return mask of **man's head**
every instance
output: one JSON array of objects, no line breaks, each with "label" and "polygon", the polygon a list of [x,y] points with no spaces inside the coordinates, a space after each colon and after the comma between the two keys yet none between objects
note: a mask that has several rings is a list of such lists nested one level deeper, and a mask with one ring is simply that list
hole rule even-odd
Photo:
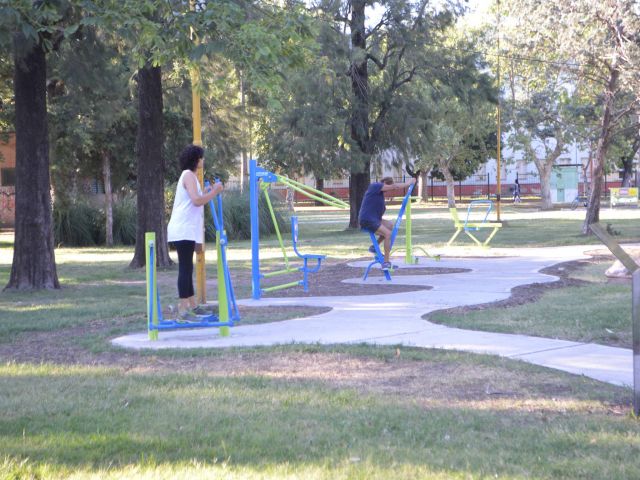
[{"label": "man's head", "polygon": [[391,177],[384,177],[383,179],[382,177],[381,183],[385,184],[386,185],[390,185],[394,184],[394,179]]}]

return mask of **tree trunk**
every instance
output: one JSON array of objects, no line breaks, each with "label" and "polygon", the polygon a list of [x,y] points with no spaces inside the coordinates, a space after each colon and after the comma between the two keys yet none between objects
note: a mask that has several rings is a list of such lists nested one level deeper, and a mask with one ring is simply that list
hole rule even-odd
[{"label": "tree trunk", "polygon": [[551,153],[547,153],[546,157],[542,160],[537,159],[534,149],[532,147],[530,150],[535,159],[534,162],[539,172],[541,189],[541,208],[544,210],[549,210],[553,208],[553,204],[551,198],[551,193],[550,189],[551,183],[551,176],[553,171],[553,167],[564,150],[564,141],[561,130],[556,129],[555,140],[556,138],[556,144],[553,151]]},{"label": "tree trunk", "polygon": [[163,156],[163,145],[164,141],[163,120],[162,80],[160,67],[146,66],[138,70],[139,122],[136,147],[137,153],[137,222],[136,243],[134,257],[130,264],[130,268],[142,268],[145,264],[145,244],[144,240],[145,232],[156,232],[156,257],[158,266],[167,266],[172,264],[168,250],[164,213],[164,180],[165,168]]},{"label": "tree trunk", "polygon": [[105,151],[103,154],[103,180],[105,192],[105,212],[106,222],[105,227],[106,245],[110,247],[114,245],[113,236],[113,202],[111,184],[111,169],[109,153]]},{"label": "tree trunk", "polygon": [[55,260],[52,211],[50,190],[49,151],[46,94],[46,55],[40,44],[31,46],[23,57],[19,57],[17,52],[24,51],[27,41],[22,34],[15,34],[14,39],[14,83],[15,105],[16,153],[15,218],[15,235],[13,260],[9,282],[4,289],[56,289],[60,287],[57,275]]},{"label": "tree trunk", "polygon": [[351,108],[351,118],[350,123],[352,140],[358,145],[360,152],[365,155],[362,163],[359,158],[355,160],[360,167],[352,164],[349,184],[350,214],[349,228],[358,228],[358,214],[365,193],[370,181],[370,156],[372,152],[372,146],[370,146],[368,72],[366,50],[365,12],[366,0],[353,0],[351,7],[352,12],[351,21],[351,47],[352,45],[350,72],[353,96]]},{"label": "tree trunk", "polygon": [[450,171],[446,163],[440,162],[439,167],[445,177],[446,183],[448,208],[456,208],[455,195],[455,182],[453,176]]},{"label": "tree trunk", "polygon": [[[315,185],[316,190],[323,191],[324,191],[324,179],[322,178],[316,178],[316,187]],[[325,204],[321,202],[316,200],[315,203],[316,206],[321,206]]]},{"label": "tree trunk", "polygon": [[622,159],[623,173],[622,182],[621,187],[630,187],[634,185],[634,179],[633,160],[637,153],[640,148],[640,138],[636,138],[633,143],[631,151],[629,155]]},{"label": "tree trunk", "polygon": [[541,206],[542,210],[549,210],[553,208],[553,204],[551,198],[551,191],[550,187],[551,183],[551,175],[553,170],[552,165],[546,165],[539,168],[540,183],[541,193]]},{"label": "tree trunk", "polygon": [[595,158],[594,157],[595,165],[591,185],[591,190],[587,210],[582,228],[583,235],[591,235],[590,225],[599,221],[600,200],[603,184],[604,167],[611,136],[611,125],[614,96],[620,72],[614,68],[611,72],[604,96],[605,100],[600,135],[598,139]]},{"label": "tree trunk", "polygon": [[288,187],[287,186],[286,191],[285,202],[287,205],[288,210],[293,214],[295,213],[295,192],[292,188]]},{"label": "tree trunk", "polygon": [[368,161],[365,166],[365,172],[356,172],[352,171],[349,180],[350,219],[349,228],[359,228],[358,219],[358,213],[359,213],[364,195],[370,183],[370,172],[369,174],[370,165]]},{"label": "tree trunk", "polygon": [[422,171],[420,176],[419,193],[420,197],[422,201],[427,202],[428,200],[428,177],[429,179],[427,172]]}]

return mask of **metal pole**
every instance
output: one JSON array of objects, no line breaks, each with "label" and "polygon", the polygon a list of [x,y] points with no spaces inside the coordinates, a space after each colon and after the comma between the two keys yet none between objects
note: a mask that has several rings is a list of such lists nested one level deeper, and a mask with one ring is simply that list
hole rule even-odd
[{"label": "metal pole", "polygon": [[497,78],[498,94],[497,117],[497,157],[496,161],[497,165],[496,190],[496,206],[497,222],[501,222],[501,100],[500,93],[501,89],[500,54],[500,0],[497,0],[498,17],[497,18]]},{"label": "metal pole", "polygon": [[490,175],[491,174],[487,173],[487,200],[490,200]]},{"label": "metal pole", "polygon": [[[193,144],[202,146],[201,129],[201,102],[199,88],[199,70],[195,67],[190,70],[192,89],[192,106],[193,138]],[[204,242],[202,247],[196,251],[196,301],[200,304],[206,303],[206,286],[205,253]],[[204,182],[203,168],[197,170],[197,177],[202,189]],[[190,9],[195,11],[195,0],[190,0]],[[194,38],[194,31],[191,30],[191,38],[196,44],[198,40]]]},{"label": "metal pole", "polygon": [[632,275],[632,327],[633,361],[633,409],[636,416],[640,415],[640,269],[637,269]]},{"label": "metal pole", "polygon": [[431,197],[432,203],[434,200],[434,191],[433,176],[430,176],[431,190]]},{"label": "metal pole", "polygon": [[409,200],[406,207],[405,218],[405,264],[416,264],[412,251],[412,229],[411,206],[411,196],[409,196]]},{"label": "metal pole", "polygon": [[250,179],[250,222],[252,254],[252,295],[255,300],[260,299],[261,294],[260,285],[259,248],[259,218],[258,203],[259,187],[257,183],[256,169],[257,165],[255,160],[250,159]]}]

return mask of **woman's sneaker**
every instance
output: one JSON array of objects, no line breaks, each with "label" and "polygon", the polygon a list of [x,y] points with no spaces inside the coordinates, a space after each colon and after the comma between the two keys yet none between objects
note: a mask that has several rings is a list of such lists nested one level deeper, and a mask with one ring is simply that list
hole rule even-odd
[{"label": "woman's sneaker", "polygon": [[377,253],[375,247],[372,245],[370,245],[368,250],[370,253],[375,254]]},{"label": "woman's sneaker", "polygon": [[381,264],[381,268],[383,271],[387,271],[392,270],[393,267],[391,263],[389,262],[384,262]]},{"label": "woman's sneaker", "polygon": [[214,312],[214,306],[212,305],[200,305],[191,310],[193,313],[197,315],[201,315],[203,316],[208,315],[212,315]]},{"label": "woman's sneaker", "polygon": [[196,323],[200,321],[200,320],[197,314],[192,310],[188,310],[181,312],[178,316],[176,320],[179,323]]}]

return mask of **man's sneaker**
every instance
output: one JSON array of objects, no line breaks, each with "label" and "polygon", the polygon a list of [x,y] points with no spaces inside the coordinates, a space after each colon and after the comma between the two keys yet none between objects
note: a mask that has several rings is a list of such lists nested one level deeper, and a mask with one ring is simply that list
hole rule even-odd
[{"label": "man's sneaker", "polygon": [[372,244],[370,247],[369,245],[368,251],[373,254],[376,254],[377,253],[375,248]]},{"label": "man's sneaker", "polygon": [[389,262],[384,262],[381,267],[383,271],[385,271],[394,270],[399,268],[398,265],[392,264]]}]

